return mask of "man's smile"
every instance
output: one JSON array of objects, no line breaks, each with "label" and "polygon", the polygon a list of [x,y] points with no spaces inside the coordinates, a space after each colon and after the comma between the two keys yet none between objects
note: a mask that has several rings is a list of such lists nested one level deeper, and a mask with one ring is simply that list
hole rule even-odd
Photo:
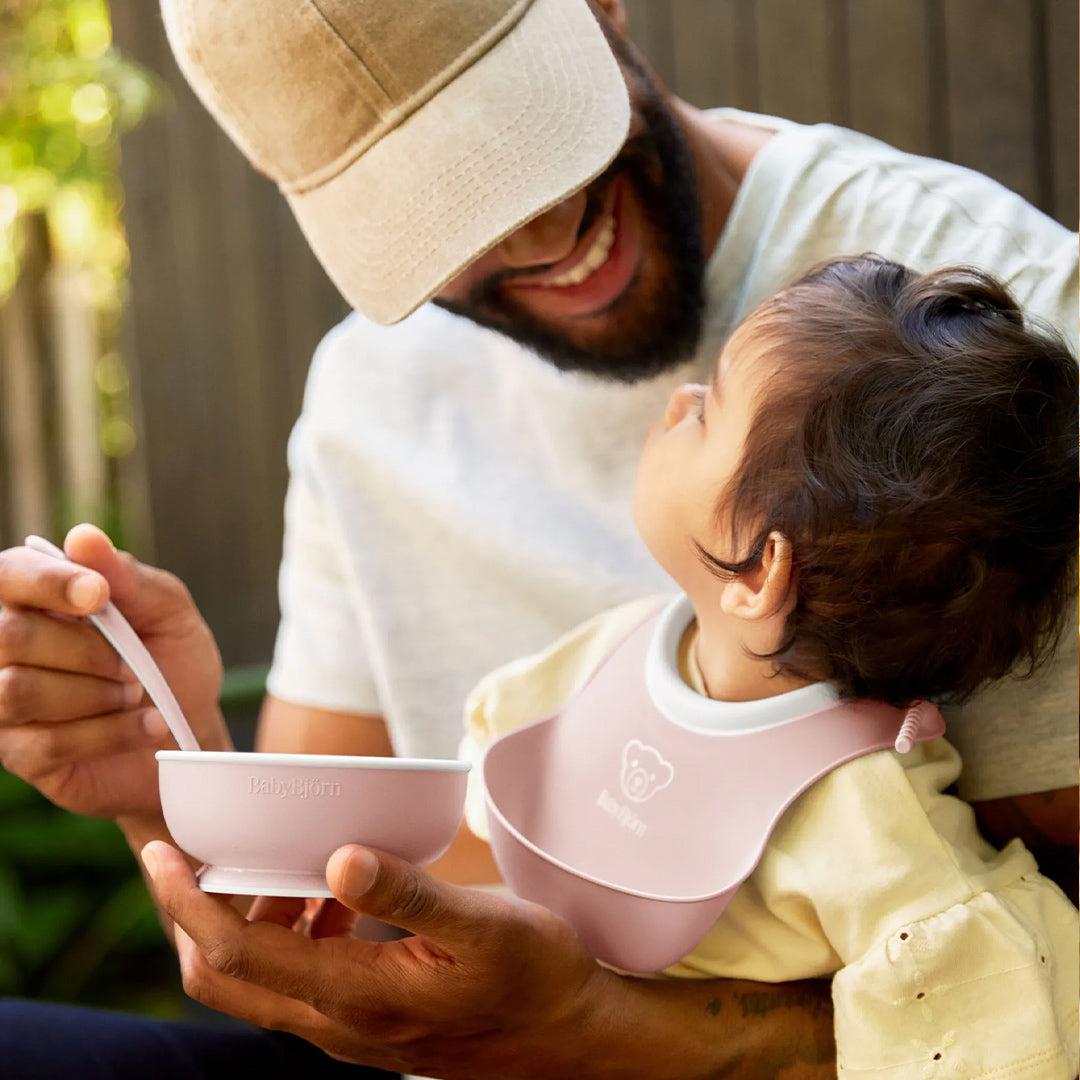
[{"label": "man's smile", "polygon": [[630,383],[653,376],[691,357],[700,337],[704,305],[705,260],[700,199],[692,152],[677,118],[666,104],[658,87],[626,57],[621,57],[633,77],[628,80],[633,105],[629,137],[603,173],[510,234],[447,283],[433,299],[437,305],[515,340],[560,369]]},{"label": "man's smile", "polygon": [[502,288],[512,297],[515,304],[537,315],[553,318],[580,317],[594,315],[609,307],[626,289],[637,271],[641,256],[641,219],[632,185],[624,174],[616,179],[608,186],[601,212],[565,258],[541,271],[513,276],[502,283]]}]

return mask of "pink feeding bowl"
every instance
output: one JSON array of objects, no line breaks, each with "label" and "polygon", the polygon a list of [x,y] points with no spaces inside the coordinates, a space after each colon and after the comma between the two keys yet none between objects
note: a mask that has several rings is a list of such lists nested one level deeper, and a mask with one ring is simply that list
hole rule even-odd
[{"label": "pink feeding bowl", "polygon": [[469,763],[449,760],[263,753],[166,750],[155,753],[159,768],[159,790],[165,821],[178,847],[206,864],[198,876],[203,891],[250,895],[330,897],[324,870],[331,853],[343,844],[356,843],[386,851],[415,864],[429,864],[447,850],[461,824]]}]

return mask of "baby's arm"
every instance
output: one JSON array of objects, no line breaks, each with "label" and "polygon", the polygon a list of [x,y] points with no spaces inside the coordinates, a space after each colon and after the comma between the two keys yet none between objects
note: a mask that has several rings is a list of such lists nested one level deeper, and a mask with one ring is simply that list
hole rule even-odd
[{"label": "baby's arm", "polygon": [[997,1080],[1071,1080],[1077,1069],[1077,951],[1080,946],[1080,916],[1059,889],[1043,875],[1019,840],[998,853],[977,834],[971,808],[942,792],[955,778],[960,759],[944,739],[902,756],[887,751],[848,763],[820,782],[787,815],[771,841],[777,859],[758,868],[764,905],[777,909],[791,906],[795,879],[842,964],[832,980],[838,1062],[848,1080],[900,1080],[939,1076],[991,1077]]}]

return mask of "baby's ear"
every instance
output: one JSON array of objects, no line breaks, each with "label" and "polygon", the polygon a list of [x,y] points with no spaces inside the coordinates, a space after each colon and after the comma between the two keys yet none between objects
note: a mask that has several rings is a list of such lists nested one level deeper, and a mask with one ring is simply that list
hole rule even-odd
[{"label": "baby's ear", "polygon": [[721,597],[721,608],[724,613],[751,621],[757,621],[773,617],[788,609],[793,601],[794,585],[793,551],[790,541],[781,533],[772,531],[767,538],[759,566],[736,577],[725,585]]}]

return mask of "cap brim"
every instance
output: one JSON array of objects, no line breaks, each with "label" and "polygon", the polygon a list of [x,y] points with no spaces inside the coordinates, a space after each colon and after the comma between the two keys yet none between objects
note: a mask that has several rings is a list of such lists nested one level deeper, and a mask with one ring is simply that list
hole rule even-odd
[{"label": "cap brim", "polygon": [[477,61],[336,176],[311,190],[285,194],[312,248],[335,285],[354,308],[381,324],[399,321],[432,296],[456,274],[514,230],[599,175],[615,157],[627,137],[630,115],[626,84],[603,33],[584,0],[535,0],[515,26]]}]

